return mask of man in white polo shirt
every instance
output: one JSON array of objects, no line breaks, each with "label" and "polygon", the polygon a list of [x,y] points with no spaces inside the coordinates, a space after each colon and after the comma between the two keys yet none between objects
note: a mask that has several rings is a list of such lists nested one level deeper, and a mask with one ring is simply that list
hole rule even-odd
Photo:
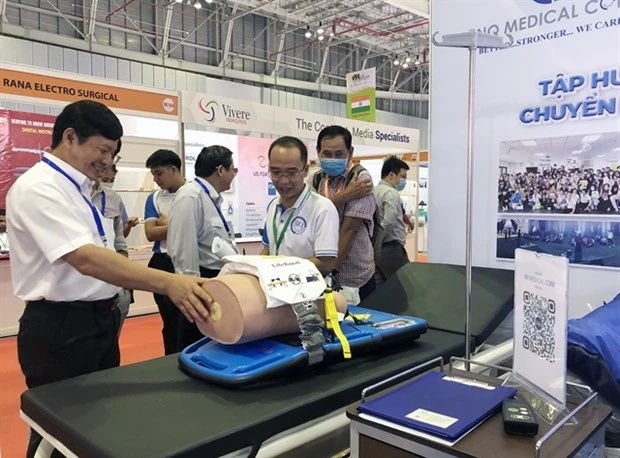
[{"label": "man in white polo shirt", "polygon": [[[142,266],[117,253],[114,248],[114,232],[111,221],[107,221],[91,200],[92,181],[98,179],[112,164],[123,130],[119,120],[105,105],[92,101],[79,101],[66,106],[56,119],[53,129],[51,151],[43,156],[42,160],[18,178],[9,191],[7,198],[7,219],[11,250],[11,263],[13,293],[27,304],[21,318],[17,342],[18,359],[29,388],[117,366],[119,362],[118,330],[120,315],[117,305],[117,296],[121,288],[148,290],[169,296],[190,320],[207,320],[212,299],[203,289],[204,279],[164,272]],[[32,430],[27,457],[33,457],[42,437]]]},{"label": "man in white polo shirt", "polygon": [[274,141],[269,148],[269,174],[279,195],[268,206],[262,240],[264,247],[262,255],[283,255],[294,256],[311,260],[323,275],[328,275],[334,268],[338,250],[339,218],[336,208],[330,200],[314,192],[305,182],[308,172],[308,155],[306,145],[296,137],[283,137]]}]

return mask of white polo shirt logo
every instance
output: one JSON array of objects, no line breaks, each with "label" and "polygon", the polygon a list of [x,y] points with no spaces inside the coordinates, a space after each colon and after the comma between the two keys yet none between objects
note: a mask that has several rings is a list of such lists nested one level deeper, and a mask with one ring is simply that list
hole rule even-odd
[{"label": "white polo shirt logo", "polygon": [[297,218],[294,218],[291,224],[291,230],[293,233],[298,235],[303,233],[306,230],[307,226],[307,222],[303,217],[299,216],[295,217]]}]

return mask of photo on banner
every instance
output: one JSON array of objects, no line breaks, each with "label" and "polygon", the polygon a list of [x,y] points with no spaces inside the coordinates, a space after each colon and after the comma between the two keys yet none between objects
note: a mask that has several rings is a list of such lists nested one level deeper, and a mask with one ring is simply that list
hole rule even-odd
[{"label": "photo on banner", "polygon": [[576,135],[507,141],[500,142],[499,168],[500,172],[497,191],[497,235],[496,250],[498,258],[514,259],[516,248],[567,257],[571,263],[594,266],[620,268],[620,173],[620,132],[607,132],[598,134]]}]

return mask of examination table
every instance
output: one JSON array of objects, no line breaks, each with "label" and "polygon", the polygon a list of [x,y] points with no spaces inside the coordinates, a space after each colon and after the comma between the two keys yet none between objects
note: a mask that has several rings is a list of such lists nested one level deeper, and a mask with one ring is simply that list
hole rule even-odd
[{"label": "examination table", "polygon": [[[429,324],[428,332],[412,343],[383,353],[371,353],[326,367],[312,367],[293,376],[241,389],[224,388],[191,378],[178,369],[178,354],[86,375],[28,390],[21,397],[22,417],[58,448],[78,456],[91,458],[106,457],[216,457],[251,446],[256,447],[275,435],[340,409],[358,400],[364,387],[434,358],[465,355],[465,276],[464,267],[435,264],[409,263],[361,304],[366,307],[425,318]],[[514,273],[507,270],[474,268],[472,290],[472,341],[475,346],[482,343],[512,310]]]}]

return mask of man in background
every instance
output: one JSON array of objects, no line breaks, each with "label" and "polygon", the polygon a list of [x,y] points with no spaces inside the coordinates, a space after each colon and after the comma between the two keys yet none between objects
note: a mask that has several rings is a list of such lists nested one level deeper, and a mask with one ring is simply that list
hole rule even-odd
[{"label": "man in background", "polygon": [[352,136],[349,130],[340,126],[330,126],[323,129],[318,135],[317,148],[321,169],[313,178],[313,186],[320,193],[331,200],[337,208],[340,220],[338,253],[333,274],[337,283],[343,287],[343,293],[350,304],[357,304],[362,301],[376,289],[374,253],[372,239],[374,227],[373,218],[376,207],[375,200],[372,194],[372,178],[365,169],[353,174],[354,165],[352,161],[353,155]]},{"label": "man in background", "polygon": [[294,256],[310,260],[325,277],[334,270],[338,249],[339,214],[332,202],[319,194],[311,191],[311,187],[304,183],[308,173],[308,153],[305,144],[299,139],[292,137],[282,137],[272,143],[268,151],[269,174],[279,195],[268,204],[262,239],[263,247],[262,255],[279,255]]},{"label": "man in background", "polygon": [[395,157],[389,157],[384,162],[381,172],[381,179],[374,192],[380,221],[383,228],[380,253],[375,261],[378,275],[381,280],[385,281],[393,275],[403,266],[410,262],[405,248],[406,240],[406,228],[403,216],[402,203],[399,192],[405,188],[409,166],[403,161]]},{"label": "man in background", "polygon": [[[122,220],[122,209],[123,205],[121,197],[112,187],[116,173],[116,167],[113,163],[99,179],[95,181],[91,194],[91,199],[104,218],[112,222],[114,229],[114,250],[128,259],[128,248],[124,233],[124,224]],[[132,302],[132,291],[124,289],[119,293],[118,306],[120,313],[119,335],[128,312],[130,303]],[[121,141],[119,140],[116,155],[120,150]]]},{"label": "man in background", "polygon": [[[224,263],[221,258],[228,254],[237,254],[234,231],[231,222],[226,220],[221,209],[223,200],[221,194],[229,189],[238,171],[233,162],[232,151],[223,146],[216,145],[203,148],[197,158],[195,165],[195,179],[181,187],[174,197],[170,210],[168,230],[168,251],[176,272],[197,277],[212,278],[217,276]],[[177,328],[176,351],[180,351],[203,337],[196,325],[180,315]]]},{"label": "man in background", "polygon": [[[186,181],[181,173],[181,159],[176,153],[170,150],[161,149],[154,152],[146,161],[146,167],[150,169],[155,183],[159,186],[160,190],[153,192],[147,197],[144,216],[145,224],[145,234],[148,241],[153,242],[153,254],[147,266],[171,273],[175,272],[171,259],[167,253],[168,215],[175,194]],[[154,299],[158,307],[163,323],[162,333],[165,355],[177,352],[177,343],[178,327],[181,314],[168,297],[160,294],[154,294]]]}]

